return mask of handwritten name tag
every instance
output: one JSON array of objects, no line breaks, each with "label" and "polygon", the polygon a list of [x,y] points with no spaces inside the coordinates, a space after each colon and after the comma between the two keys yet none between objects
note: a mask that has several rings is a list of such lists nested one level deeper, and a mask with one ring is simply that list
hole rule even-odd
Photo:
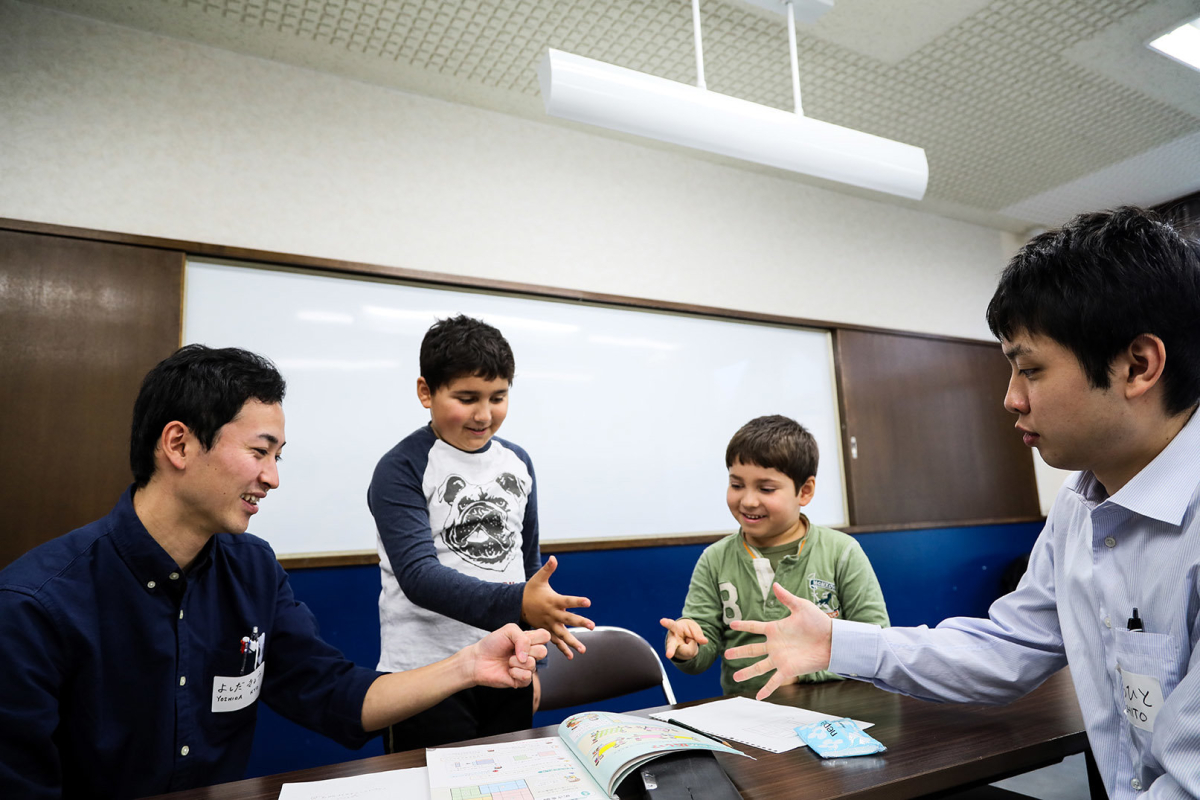
[{"label": "handwritten name tag", "polygon": [[1146,731],[1153,731],[1157,714],[1163,703],[1163,696],[1160,681],[1154,677],[1131,672],[1117,667],[1122,680],[1126,717],[1133,726]]},{"label": "handwritten name tag", "polygon": [[211,709],[213,713],[230,712],[242,709],[256,701],[261,690],[265,667],[265,661],[248,675],[236,677],[214,676],[214,680]]}]

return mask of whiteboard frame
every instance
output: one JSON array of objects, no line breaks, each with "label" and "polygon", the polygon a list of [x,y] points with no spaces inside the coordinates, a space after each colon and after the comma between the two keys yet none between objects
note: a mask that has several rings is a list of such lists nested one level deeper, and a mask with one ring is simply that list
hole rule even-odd
[{"label": "whiteboard frame", "polygon": [[[183,318],[180,336],[187,338],[189,283],[192,264],[308,276],[323,279],[369,283],[451,293],[533,301],[540,303],[653,315],[824,334],[834,430],[832,440],[835,457],[829,451],[829,442],[822,445],[822,475],[827,475],[835,468],[841,496],[840,522],[822,522],[837,527],[849,525],[849,502],[834,340],[834,327],[788,318],[780,318],[729,309],[689,307],[675,303],[578,293],[533,286],[484,286],[467,277],[459,285],[451,275],[425,280],[329,266],[300,266],[283,263],[250,261],[188,253],[184,271]],[[643,535],[556,538],[547,535],[540,544],[548,549],[567,550],[607,549],[615,547],[709,541],[728,534],[736,526],[731,522],[729,528],[718,530],[682,530],[648,536]],[[365,549],[323,550],[306,552],[284,552],[280,555],[291,562],[370,561],[375,551]]]}]

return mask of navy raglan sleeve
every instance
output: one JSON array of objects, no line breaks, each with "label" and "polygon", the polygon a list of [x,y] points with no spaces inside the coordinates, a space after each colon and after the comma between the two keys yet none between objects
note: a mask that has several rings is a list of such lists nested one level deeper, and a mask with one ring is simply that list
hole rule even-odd
[{"label": "navy raglan sleeve", "polygon": [[65,649],[52,617],[39,601],[24,591],[0,589],[0,710],[0,798],[59,798],[62,790],[62,766],[59,752],[51,737],[59,724],[59,694],[64,681]]},{"label": "navy raglan sleeve", "polygon": [[537,482],[532,463],[525,450],[514,448],[528,469],[531,480],[531,487],[526,506],[522,529],[522,550],[525,567],[526,579],[531,577],[542,567],[539,539],[539,528],[537,498]]},{"label": "navy raglan sleeve", "polygon": [[438,559],[421,482],[427,454],[396,448],[383,457],[377,466],[368,493],[368,503],[389,562],[403,592],[414,603],[437,613],[485,630],[493,630],[521,618],[524,583],[504,584],[485,581],[466,575],[444,565]]},{"label": "navy raglan sleeve", "polygon": [[275,562],[276,598],[273,626],[266,644],[265,662],[267,666],[262,691],[262,699],[281,716],[328,737],[349,748],[358,749],[373,735],[363,730],[361,719],[363,703],[369,686],[384,673],[356,666],[337,649],[320,638],[317,620],[306,605],[296,600],[286,572]]}]

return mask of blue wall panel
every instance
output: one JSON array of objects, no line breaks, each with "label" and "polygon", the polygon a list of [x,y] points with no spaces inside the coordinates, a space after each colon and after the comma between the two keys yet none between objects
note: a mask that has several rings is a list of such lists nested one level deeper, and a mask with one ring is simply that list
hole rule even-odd
[{"label": "blue wall panel", "polygon": [[[951,615],[985,616],[989,604],[999,595],[1002,572],[1016,557],[1029,552],[1041,526],[1035,523],[863,534],[858,538],[879,576],[893,625],[932,625]],[[561,592],[589,596],[593,604],[587,615],[598,623],[634,629],[658,648],[664,639],[659,617],[679,615],[693,567],[704,546],[688,545],[562,554],[552,584]],[[321,624],[322,635],[359,664],[374,667],[380,653],[377,607],[379,575],[377,566],[298,570],[290,575],[296,597],[310,607]],[[356,752],[347,750],[282,718],[262,706],[248,777],[338,762],[383,753],[378,738]],[[719,669],[715,666],[701,676],[688,676],[668,664],[667,670],[679,702],[720,695]],[[662,704],[660,692],[649,691],[590,707],[623,710]],[[535,725],[555,724],[573,710],[537,713]]]}]

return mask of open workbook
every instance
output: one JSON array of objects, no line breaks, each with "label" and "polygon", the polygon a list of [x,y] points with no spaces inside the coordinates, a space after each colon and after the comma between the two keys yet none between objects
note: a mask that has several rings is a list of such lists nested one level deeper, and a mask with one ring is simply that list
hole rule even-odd
[{"label": "open workbook", "polygon": [[743,754],[712,739],[657,720],[605,712],[588,712],[570,716],[559,725],[559,736],[496,744],[428,749],[427,760],[432,800],[594,800],[599,797],[614,797],[618,785],[635,770],[655,758],[680,751],[699,750]]}]

